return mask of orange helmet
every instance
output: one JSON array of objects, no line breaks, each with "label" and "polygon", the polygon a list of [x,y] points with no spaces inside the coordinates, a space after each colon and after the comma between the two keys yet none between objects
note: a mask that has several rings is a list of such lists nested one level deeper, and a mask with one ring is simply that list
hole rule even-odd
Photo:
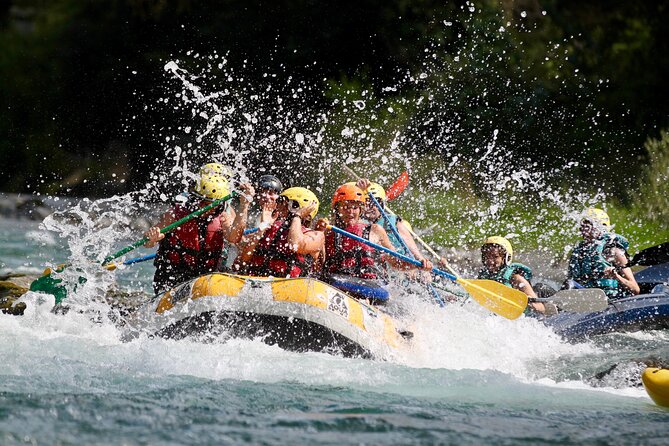
[{"label": "orange helmet", "polygon": [[333,208],[337,202],[346,201],[356,201],[364,203],[365,201],[365,195],[363,191],[354,184],[347,183],[338,187],[333,196],[332,203]]}]

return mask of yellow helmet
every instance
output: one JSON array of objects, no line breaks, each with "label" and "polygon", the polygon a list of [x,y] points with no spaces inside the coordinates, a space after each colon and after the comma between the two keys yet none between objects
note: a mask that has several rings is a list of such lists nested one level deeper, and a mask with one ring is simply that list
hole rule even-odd
[{"label": "yellow helmet", "polygon": [[595,208],[588,208],[584,212],[582,220],[585,221],[585,220],[589,221],[595,225],[603,227],[607,229],[610,227],[610,219],[607,213],[601,209]]},{"label": "yellow helmet", "polygon": [[230,194],[230,189],[228,180],[223,175],[202,175],[195,186],[193,191],[202,198],[210,200],[217,200]]},{"label": "yellow helmet", "polygon": [[286,198],[290,201],[295,201],[299,206],[299,208],[303,208],[313,204],[311,203],[315,204],[315,207],[311,213],[309,218],[313,219],[316,215],[318,211],[319,205],[319,201],[315,194],[311,191],[305,188],[301,187],[292,187],[283,191],[280,195],[281,196]]},{"label": "yellow helmet", "polygon": [[232,173],[228,167],[222,164],[218,163],[208,163],[201,167],[199,174],[201,176],[222,176],[229,179],[232,175]]},{"label": "yellow helmet", "polygon": [[513,249],[511,244],[509,240],[503,237],[499,236],[492,236],[487,238],[484,242],[483,247],[487,245],[497,245],[504,249],[505,253],[506,253],[505,258],[505,263],[508,264],[512,262],[513,256]]},{"label": "yellow helmet", "polygon": [[384,202],[386,201],[386,193],[384,189],[380,184],[372,182],[369,187],[368,186],[367,192],[371,193],[377,200],[380,200]]}]

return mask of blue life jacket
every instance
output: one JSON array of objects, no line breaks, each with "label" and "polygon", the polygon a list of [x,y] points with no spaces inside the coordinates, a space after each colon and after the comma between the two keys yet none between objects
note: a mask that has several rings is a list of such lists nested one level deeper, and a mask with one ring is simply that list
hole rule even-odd
[{"label": "blue life jacket", "polygon": [[579,241],[572,253],[570,258],[568,272],[568,278],[572,279],[587,288],[599,288],[603,290],[609,298],[617,298],[625,295],[624,291],[620,288],[619,280],[604,277],[604,270],[613,265],[605,258],[605,250],[618,246],[626,251],[629,246],[628,241],[619,234],[605,233],[596,239],[590,242],[583,240]]}]

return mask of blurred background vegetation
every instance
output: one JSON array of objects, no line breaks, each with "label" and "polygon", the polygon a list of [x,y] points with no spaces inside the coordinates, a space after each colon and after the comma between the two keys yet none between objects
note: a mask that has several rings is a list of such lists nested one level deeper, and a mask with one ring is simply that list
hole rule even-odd
[{"label": "blurred background vegetation", "polygon": [[[607,192],[619,207],[650,218],[665,229],[668,213],[669,136],[661,130],[669,128],[669,7],[665,1],[484,0],[475,2],[432,0],[285,0],[265,1],[243,0],[49,0],[0,0],[0,190],[8,192],[35,192],[97,196],[133,190],[146,182],[154,161],[162,156],[161,130],[175,125],[169,116],[149,106],[165,95],[164,63],[187,53],[224,53],[232,67],[251,63],[255,69],[246,71],[247,82],[278,66],[294,78],[321,88],[310,93],[315,107],[330,108],[332,97],[372,90],[378,103],[396,105],[395,124],[425,115],[437,136],[446,122],[458,130],[449,136],[450,153],[472,154],[489,143],[490,135],[498,131],[514,155],[535,158],[542,169],[574,158],[584,166],[579,173]],[[422,84],[405,82],[398,92],[379,91],[379,85],[402,84],[399,73],[420,72],[426,65],[424,51],[437,45],[439,58],[430,62],[431,77]],[[418,135],[415,149],[428,156],[438,155],[445,147]],[[405,101],[426,94],[439,96],[427,107],[417,108]],[[383,119],[370,123],[383,130]],[[491,36],[491,29],[504,31]]]}]

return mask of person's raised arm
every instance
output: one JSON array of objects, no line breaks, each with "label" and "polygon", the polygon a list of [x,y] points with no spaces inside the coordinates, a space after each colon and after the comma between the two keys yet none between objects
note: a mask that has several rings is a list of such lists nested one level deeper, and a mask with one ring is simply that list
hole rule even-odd
[{"label": "person's raised arm", "polygon": [[622,286],[628,290],[629,290],[632,295],[638,295],[640,292],[640,288],[630,268],[626,267],[619,272],[616,269],[615,276]]},{"label": "person's raised arm", "polygon": [[228,242],[237,244],[241,241],[247,225],[248,209],[252,198],[255,192],[253,187],[247,183],[242,183],[240,187],[241,194],[239,195],[240,201],[239,212],[236,212],[233,222],[225,231],[225,238]]},{"label": "person's raised arm", "polygon": [[315,208],[315,204],[312,204],[296,211],[291,223],[287,237],[288,245],[298,254],[310,254],[315,257],[321,249],[324,244],[324,236],[322,231],[313,231],[303,232],[302,227],[302,219],[310,215]]},{"label": "person's raised arm", "polygon": [[612,263],[614,267],[610,272],[611,276],[620,282],[620,284],[634,295],[638,295],[640,292],[640,288],[631,270],[628,266],[628,259],[625,251],[619,248],[612,249],[613,256]]},{"label": "person's raised arm", "polygon": [[258,230],[248,235],[242,237],[242,239],[238,245],[238,254],[237,261],[243,265],[245,263],[250,259],[254,252],[258,242],[261,240],[268,228],[272,226],[275,222],[274,213],[276,206],[276,202],[265,202],[262,207]]},{"label": "person's raised arm", "polygon": [[369,179],[365,178],[361,178],[357,180],[356,185],[359,188],[363,191],[367,191],[371,184],[371,182]]},{"label": "person's raised arm", "polygon": [[517,289],[525,293],[528,297],[535,298],[537,297],[536,294],[528,280],[520,274],[513,274],[510,281],[513,288]]}]

